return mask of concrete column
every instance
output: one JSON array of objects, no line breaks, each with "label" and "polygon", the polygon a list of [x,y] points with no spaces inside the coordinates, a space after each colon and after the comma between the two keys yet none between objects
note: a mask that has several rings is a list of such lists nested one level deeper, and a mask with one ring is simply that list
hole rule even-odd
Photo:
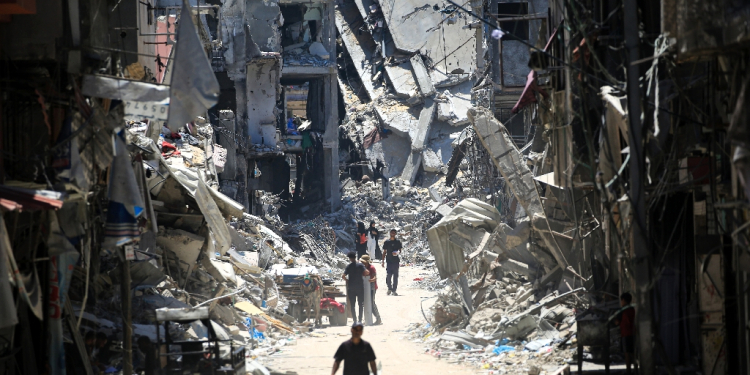
[{"label": "concrete column", "polygon": [[468,284],[468,280],[466,275],[460,275],[459,281],[463,298],[470,311],[469,310],[470,314],[474,310],[473,306],[473,302],[471,292]]},{"label": "concrete column", "polygon": [[[481,73],[484,69],[485,65],[484,57],[483,59],[484,53],[483,32],[485,25],[480,23],[480,26],[476,29],[475,34],[476,67],[477,71]],[[471,5],[472,7],[472,11],[476,14],[484,17],[483,10],[483,1],[479,0],[473,0]]]},{"label": "concrete column", "polygon": [[[501,41],[490,37],[488,40],[488,44],[490,45],[492,58],[491,59],[492,68],[491,76],[493,81],[497,84],[502,84],[502,74],[500,64],[501,45]],[[491,0],[491,9],[490,7],[491,12],[496,12],[498,8],[498,0]],[[492,106],[494,111],[494,103]],[[483,25],[482,27],[487,27]]]},{"label": "concrete column", "polygon": [[324,40],[330,53],[329,61],[331,66],[329,74],[325,79],[325,96],[324,100],[326,111],[326,130],[323,137],[325,156],[324,160],[325,164],[325,195],[326,199],[330,199],[330,210],[334,211],[339,208],[341,199],[339,188],[339,157],[338,153],[339,149],[338,136],[338,85],[336,68],[336,32],[334,7],[335,5],[333,0],[327,0],[326,5],[323,24],[325,28],[323,32]]},{"label": "concrete column", "polygon": [[326,124],[326,131],[324,134],[323,139],[325,170],[325,195],[326,199],[330,199],[330,207],[332,211],[337,209],[340,204],[339,177],[338,136],[338,99],[337,82],[335,74],[329,74],[325,79],[326,85],[325,90]]}]

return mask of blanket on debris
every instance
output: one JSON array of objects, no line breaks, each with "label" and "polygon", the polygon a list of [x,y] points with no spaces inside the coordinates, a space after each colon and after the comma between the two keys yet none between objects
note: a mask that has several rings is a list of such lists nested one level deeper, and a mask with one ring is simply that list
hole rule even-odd
[{"label": "blanket on debris", "polygon": [[335,307],[339,310],[340,314],[345,312],[345,306],[330,298],[324,298],[320,300],[320,308],[326,308]]}]

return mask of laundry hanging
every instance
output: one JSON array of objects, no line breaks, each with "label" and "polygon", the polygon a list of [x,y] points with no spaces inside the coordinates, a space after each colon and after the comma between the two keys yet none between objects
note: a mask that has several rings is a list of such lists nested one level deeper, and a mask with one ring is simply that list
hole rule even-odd
[{"label": "laundry hanging", "polygon": [[109,203],[105,228],[105,240],[103,244],[104,248],[110,248],[123,245],[139,238],[140,232],[138,225],[138,218],[144,211],[144,204],[133,169],[131,159],[121,133],[114,136],[116,154],[111,165],[109,187]]}]

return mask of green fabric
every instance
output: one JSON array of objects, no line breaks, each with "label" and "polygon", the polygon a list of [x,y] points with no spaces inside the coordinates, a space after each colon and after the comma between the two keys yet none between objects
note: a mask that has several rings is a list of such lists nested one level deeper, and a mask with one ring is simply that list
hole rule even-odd
[{"label": "green fabric", "polygon": [[304,150],[314,145],[313,144],[313,143],[309,132],[303,132],[302,135],[302,146],[303,150]]}]

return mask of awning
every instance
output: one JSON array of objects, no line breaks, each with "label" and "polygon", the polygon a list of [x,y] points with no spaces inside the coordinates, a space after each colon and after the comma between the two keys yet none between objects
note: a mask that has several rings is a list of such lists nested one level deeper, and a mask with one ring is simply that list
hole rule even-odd
[{"label": "awning", "polygon": [[97,75],[84,75],[82,85],[82,94],[95,97],[126,101],[147,102],[162,102],[169,99],[169,86],[105,76]]},{"label": "awning", "polygon": [[37,210],[56,210],[62,207],[63,203],[62,199],[63,193],[47,190],[38,190],[15,187],[4,185],[0,185],[0,206],[6,210],[10,211]]}]

